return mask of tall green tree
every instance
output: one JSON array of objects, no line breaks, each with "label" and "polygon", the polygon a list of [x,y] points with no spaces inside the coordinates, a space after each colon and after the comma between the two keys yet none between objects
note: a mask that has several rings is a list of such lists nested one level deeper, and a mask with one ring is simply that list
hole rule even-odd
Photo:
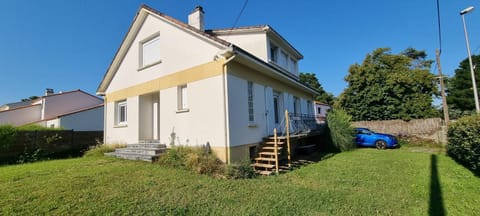
[{"label": "tall green tree", "polygon": [[334,100],[334,98],[333,94],[326,92],[322,86],[314,73],[300,73],[299,78],[301,83],[305,84],[319,92],[319,95],[316,96],[315,100],[325,103],[329,104],[333,104]]},{"label": "tall green tree", "polygon": [[[447,102],[451,108],[451,109],[459,111],[463,113],[464,112],[475,110],[475,105],[474,98],[473,87],[468,57],[462,61],[460,63],[458,67],[455,71],[455,75],[449,79],[448,84],[448,91]],[[478,91],[480,91],[480,73],[478,67],[480,67],[480,55],[472,55],[472,61],[474,65],[474,70],[476,81]]]},{"label": "tall green tree", "polygon": [[434,75],[429,72],[431,67],[432,61],[426,59],[426,55],[425,51],[419,51],[412,48],[409,48],[399,54],[392,54],[389,48],[379,48],[367,55],[362,64],[354,64],[350,66],[349,73],[344,79],[349,85],[338,98],[336,106],[344,109],[355,121],[364,120],[379,120],[402,119],[406,120],[420,118],[425,118],[434,116],[438,114],[432,105],[433,99],[438,93],[436,81]]}]

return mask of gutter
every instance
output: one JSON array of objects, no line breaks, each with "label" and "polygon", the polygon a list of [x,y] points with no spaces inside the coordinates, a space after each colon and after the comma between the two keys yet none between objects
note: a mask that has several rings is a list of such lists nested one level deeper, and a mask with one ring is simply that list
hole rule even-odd
[{"label": "gutter", "polygon": [[231,61],[236,57],[235,53],[233,51],[232,47],[227,48],[229,49],[224,50],[224,52],[219,55],[214,56],[217,58],[221,57],[227,59],[223,62],[222,69],[222,83],[224,102],[224,115],[225,147],[225,160],[227,164],[231,164],[230,150],[229,146],[230,136],[228,127],[229,125],[229,119],[228,112],[229,114],[228,102],[229,100],[227,91],[228,87],[226,72],[227,74],[227,64]]}]

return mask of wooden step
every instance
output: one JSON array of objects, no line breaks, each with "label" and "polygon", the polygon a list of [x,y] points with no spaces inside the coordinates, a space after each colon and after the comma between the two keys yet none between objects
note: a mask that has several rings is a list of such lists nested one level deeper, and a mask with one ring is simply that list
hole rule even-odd
[{"label": "wooden step", "polygon": [[252,166],[257,167],[268,168],[272,169],[276,166],[272,164],[270,164],[256,163],[254,164],[252,164]]},{"label": "wooden step", "polygon": [[[273,156],[276,154],[273,152],[259,152],[259,155],[268,155]],[[280,152],[276,153],[279,155],[280,155]]]},{"label": "wooden step", "polygon": [[254,159],[257,161],[273,161],[274,163],[275,159],[276,158],[268,158],[262,157],[258,157]]},{"label": "wooden step", "polygon": [[[265,144],[272,145],[276,144],[275,143],[274,141],[268,141],[266,142],[265,143]],[[277,142],[277,145],[281,145],[285,144],[285,142]]]},{"label": "wooden step", "polygon": [[[265,146],[261,148],[264,150],[275,150],[275,147],[271,146]],[[277,150],[279,150],[283,149],[283,147],[277,147]]]}]

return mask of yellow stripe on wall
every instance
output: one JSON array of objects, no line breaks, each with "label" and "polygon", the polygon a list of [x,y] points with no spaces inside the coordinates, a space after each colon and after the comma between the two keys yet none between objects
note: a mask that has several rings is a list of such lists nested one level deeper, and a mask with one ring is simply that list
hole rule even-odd
[{"label": "yellow stripe on wall", "polygon": [[221,75],[223,70],[223,66],[224,60],[218,60],[184,70],[140,84],[106,94],[105,99],[106,102],[112,102],[125,99],[131,97],[145,94],[158,91],[169,88],[205,79]]}]

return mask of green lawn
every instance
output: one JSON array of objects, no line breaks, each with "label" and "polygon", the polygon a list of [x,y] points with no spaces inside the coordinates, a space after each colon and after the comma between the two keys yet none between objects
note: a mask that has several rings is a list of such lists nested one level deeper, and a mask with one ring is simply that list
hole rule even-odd
[{"label": "green lawn", "polygon": [[143,215],[310,215],[430,215],[477,215],[480,211],[480,179],[442,154],[434,154],[409,148],[391,150],[360,149],[352,152],[338,154],[330,158],[279,176],[262,177],[248,180],[225,180],[195,175],[184,171],[161,167],[160,165],[102,157],[79,158],[0,167],[0,215],[31,215],[35,214],[60,215],[130,215],[134,214]]}]

